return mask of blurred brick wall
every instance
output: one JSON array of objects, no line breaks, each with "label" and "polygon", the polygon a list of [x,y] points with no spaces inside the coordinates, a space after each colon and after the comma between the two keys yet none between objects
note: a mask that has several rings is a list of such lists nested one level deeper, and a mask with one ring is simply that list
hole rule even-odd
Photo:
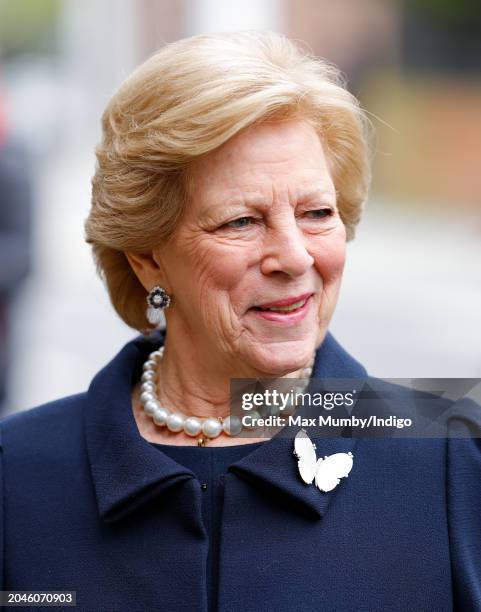
[{"label": "blurred brick wall", "polygon": [[393,0],[306,0],[282,0],[284,31],[289,37],[307,42],[314,53],[335,63],[353,80],[357,80],[358,74],[373,65],[396,62],[400,44],[400,2]]},{"label": "blurred brick wall", "polygon": [[185,6],[183,0],[137,0],[140,15],[139,52],[141,60],[145,59],[164,44],[178,39],[184,37],[184,16]]},{"label": "blurred brick wall", "polygon": [[366,95],[363,103],[372,112],[382,117],[393,129],[374,120],[377,134],[377,150],[374,160],[374,188],[385,194],[415,201],[421,200],[438,205],[481,208],[481,82],[444,77],[434,78],[407,77],[400,79],[380,75],[365,87]]}]

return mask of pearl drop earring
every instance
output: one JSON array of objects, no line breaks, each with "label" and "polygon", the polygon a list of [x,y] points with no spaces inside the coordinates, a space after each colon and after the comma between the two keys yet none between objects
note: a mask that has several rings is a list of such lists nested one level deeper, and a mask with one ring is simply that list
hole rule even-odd
[{"label": "pearl drop earring", "polygon": [[146,299],[148,306],[146,313],[147,320],[153,325],[159,325],[163,319],[163,310],[170,306],[171,298],[163,288],[159,286],[154,286],[148,294]]}]

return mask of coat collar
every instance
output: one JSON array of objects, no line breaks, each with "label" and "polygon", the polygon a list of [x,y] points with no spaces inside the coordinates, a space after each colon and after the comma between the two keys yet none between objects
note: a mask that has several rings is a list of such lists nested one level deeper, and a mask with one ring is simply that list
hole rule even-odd
[{"label": "coat collar", "polygon": [[[128,343],[112,361],[94,377],[88,391],[84,419],[88,456],[100,517],[106,522],[114,522],[130,514],[153,498],[168,492],[170,488],[182,481],[195,478],[194,474],[151,445],[140,436],[131,408],[131,389],[140,376],[142,365],[149,353],[164,342],[165,334],[160,332],[149,338],[139,337]],[[275,436],[231,466],[229,470],[262,492],[275,492],[293,502],[293,507],[318,519],[324,514],[334,493],[321,493],[316,487],[305,485],[298,476],[291,438]],[[345,351],[329,333],[316,353],[313,371],[314,378],[362,378],[366,376],[366,370]],[[356,443],[356,438],[333,438],[319,440],[314,436],[318,450],[318,455],[352,451]]]}]

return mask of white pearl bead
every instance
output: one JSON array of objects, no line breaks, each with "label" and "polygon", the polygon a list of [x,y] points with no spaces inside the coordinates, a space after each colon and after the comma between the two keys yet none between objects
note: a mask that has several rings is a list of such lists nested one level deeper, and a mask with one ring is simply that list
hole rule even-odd
[{"label": "white pearl bead", "polygon": [[149,381],[142,383],[141,388],[141,389],[144,393],[145,391],[148,392],[154,393],[156,390],[156,385],[155,383],[151,381]]},{"label": "white pearl bead", "polygon": [[151,370],[147,370],[142,374],[141,379],[142,382],[154,381],[155,380],[157,376],[156,372],[155,372]]},{"label": "white pearl bead", "polygon": [[145,403],[144,408],[145,413],[151,416],[154,414],[157,409],[161,408],[161,406],[159,402],[155,400],[150,400]]},{"label": "white pearl bead", "polygon": [[157,365],[156,361],[149,359],[143,365],[143,371],[155,371],[157,367]]},{"label": "white pearl bead", "polygon": [[238,435],[242,430],[242,423],[240,418],[236,416],[227,416],[223,421],[222,426],[223,430],[227,435],[234,436]]},{"label": "white pearl bead", "polygon": [[157,399],[156,398],[155,395],[151,392],[145,391],[141,393],[140,398],[141,402],[145,405],[148,401]]},{"label": "white pearl bead", "polygon": [[161,426],[165,426],[170,413],[168,410],[162,407],[158,407],[153,414],[153,420],[157,425]]},{"label": "white pearl bead", "polygon": [[[149,355],[148,359],[143,365],[143,372],[141,378],[141,393],[140,398],[145,412],[152,417],[154,422],[160,426],[167,425],[170,431],[177,433],[183,431],[190,436],[196,436],[202,433],[209,438],[215,438],[223,432],[228,435],[233,436],[240,434],[243,428],[242,420],[236,416],[226,417],[222,422],[218,419],[212,417],[202,420],[196,417],[187,418],[180,413],[172,413],[167,409],[161,406],[156,394],[157,367],[164,354],[164,347],[160,347]],[[303,393],[306,389],[313,371],[312,367],[302,369],[300,379],[297,384],[293,386],[293,393]],[[257,419],[261,418],[261,414],[256,410],[249,411],[251,425],[243,425],[248,429],[254,430],[258,427],[256,423]],[[276,406],[266,411],[265,416],[281,413]],[[294,413],[295,405],[288,405],[283,412],[285,415]]]},{"label": "white pearl bead", "polygon": [[177,413],[171,413],[168,417],[166,423],[169,430],[173,432],[179,432],[183,430],[184,422],[184,418],[181,414]]},{"label": "white pearl bead", "polygon": [[204,420],[202,427],[202,433],[209,438],[213,438],[218,437],[222,430],[222,426],[219,420],[211,417]]},{"label": "white pearl bead", "polygon": [[202,427],[202,422],[196,417],[188,417],[184,422],[184,431],[187,435],[192,436],[196,436],[201,433]]},{"label": "white pearl bead", "polygon": [[254,410],[251,410],[245,414],[250,417],[250,418],[245,421],[244,426],[248,429],[254,429],[258,426],[254,422],[261,417],[258,411]]}]

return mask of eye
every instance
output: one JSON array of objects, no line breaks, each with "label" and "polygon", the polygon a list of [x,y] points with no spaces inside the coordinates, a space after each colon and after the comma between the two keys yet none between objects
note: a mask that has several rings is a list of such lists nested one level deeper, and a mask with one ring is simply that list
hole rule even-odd
[{"label": "eye", "polygon": [[254,223],[255,219],[253,217],[249,217],[245,216],[247,217],[241,217],[224,224],[222,227],[229,228],[241,228],[246,227]]},{"label": "eye", "polygon": [[333,210],[330,208],[320,208],[322,209],[311,210],[306,212],[305,214],[307,218],[312,219],[322,219],[330,217],[333,215]]}]

